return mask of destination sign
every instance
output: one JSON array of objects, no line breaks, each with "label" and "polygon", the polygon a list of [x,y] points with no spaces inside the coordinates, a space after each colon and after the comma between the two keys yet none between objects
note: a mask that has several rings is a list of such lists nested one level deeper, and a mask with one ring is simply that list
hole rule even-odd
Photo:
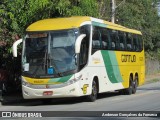
[{"label": "destination sign", "polygon": [[28,34],[29,38],[38,38],[47,37],[47,33],[35,33],[31,34]]}]

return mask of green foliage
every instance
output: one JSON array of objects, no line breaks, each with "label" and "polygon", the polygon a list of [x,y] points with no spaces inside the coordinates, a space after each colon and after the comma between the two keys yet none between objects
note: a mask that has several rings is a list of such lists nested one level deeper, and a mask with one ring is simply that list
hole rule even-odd
[{"label": "green foliage", "polygon": [[157,7],[156,9],[157,1],[158,0],[126,0],[125,4],[123,6],[119,7],[118,8],[116,13],[117,15],[118,23],[122,24],[122,25],[142,31],[146,51],[157,51],[157,48],[160,46],[157,46],[157,44],[160,40],[159,34],[160,32],[160,28],[159,30],[160,24],[160,20],[158,14]]},{"label": "green foliage", "polygon": [[102,19],[110,21],[111,19],[111,8],[110,1],[112,0],[99,0],[99,5],[98,3],[99,7],[98,5],[99,13],[99,17]]},{"label": "green foliage", "polygon": [[[0,50],[0,54],[3,58],[11,55],[11,49],[13,42],[22,37],[25,35],[25,29],[32,23],[38,20],[47,18],[58,17],[73,16],[86,15],[96,17],[98,17],[98,2],[95,0],[1,0],[0,3],[0,45],[1,49]],[[5,44],[2,49],[2,43],[4,43],[5,41]]]},{"label": "green foliage", "polygon": [[28,25],[38,20],[47,18],[64,16],[81,15],[86,15],[96,17],[98,17],[98,4],[96,0],[5,0],[0,6],[0,15],[3,17],[0,17],[0,18],[4,18],[3,21],[3,26],[11,32],[22,35],[24,35],[25,30]]},{"label": "green foliage", "polygon": [[[0,42],[3,41],[7,42],[7,48],[6,48],[8,52],[5,54],[10,54],[10,50],[12,45],[14,41],[20,37],[23,37],[27,26],[36,21],[41,19],[50,18],[70,16],[91,16],[103,19],[110,21],[111,11],[110,4],[111,0],[1,0],[0,3]],[[116,15],[117,23],[122,25],[142,31],[145,45],[146,52],[154,51],[155,52],[159,51],[160,43],[160,19],[158,15],[156,6],[159,0],[125,0],[125,3],[121,4],[116,10]],[[123,0],[116,0],[116,5],[120,4]]]},{"label": "green foliage", "polygon": [[28,25],[37,20],[46,18],[50,17],[51,7],[53,7],[53,4],[49,2],[51,1],[49,0],[18,0],[11,0],[13,1],[7,0],[8,1],[7,6],[8,11],[11,13],[12,13],[12,17],[10,18],[11,22],[11,26],[10,30],[12,30],[17,33],[23,35],[25,30]]},{"label": "green foliage", "polygon": [[81,15],[85,16],[89,16],[98,17],[98,4],[96,0],[58,0],[56,4],[55,3],[56,7],[57,12],[58,10],[59,16],[83,16]]}]

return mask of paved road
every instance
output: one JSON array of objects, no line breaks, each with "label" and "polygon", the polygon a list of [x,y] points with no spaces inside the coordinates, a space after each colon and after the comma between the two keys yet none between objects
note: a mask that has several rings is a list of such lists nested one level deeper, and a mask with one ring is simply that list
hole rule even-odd
[{"label": "paved road", "polygon": [[[26,102],[10,103],[9,103],[6,105],[0,106],[0,111],[160,111],[160,82],[155,82],[157,83],[152,83],[144,85],[138,88],[137,93],[132,95],[119,95],[118,93],[114,92],[107,93],[103,94],[100,94],[98,100],[95,102],[86,102],[84,98],[63,99],[57,99],[51,103],[46,105],[42,104],[43,103],[39,100],[30,101]],[[88,118],[89,120],[91,119],[89,118]],[[119,120],[119,118],[116,119]]]}]

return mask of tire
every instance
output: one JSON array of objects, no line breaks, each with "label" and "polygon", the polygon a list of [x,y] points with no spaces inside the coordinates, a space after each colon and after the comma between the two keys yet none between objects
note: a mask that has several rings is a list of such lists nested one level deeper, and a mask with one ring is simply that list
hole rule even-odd
[{"label": "tire", "polygon": [[0,88],[0,102],[2,102],[3,101],[2,90]]},{"label": "tire", "polygon": [[119,89],[119,93],[120,95],[124,95],[125,93],[124,89],[121,89],[120,91]]},{"label": "tire", "polygon": [[7,89],[6,84],[4,81],[0,81],[0,86],[1,94],[2,96],[6,94],[7,93]]},{"label": "tire", "polygon": [[138,82],[138,78],[139,77],[135,76],[135,80],[133,82],[133,86],[132,93],[135,94],[137,90]]},{"label": "tire", "polygon": [[2,95],[6,95],[8,93],[7,89],[8,91],[6,83],[4,81],[2,84]]},{"label": "tire", "polygon": [[93,80],[92,85],[92,91],[91,95],[87,96],[87,98],[89,102],[93,102],[96,101],[98,92],[97,83],[96,84],[95,80]]},{"label": "tire", "polygon": [[133,90],[133,80],[131,76],[130,75],[129,82],[129,88],[123,90],[125,95],[131,95]]}]

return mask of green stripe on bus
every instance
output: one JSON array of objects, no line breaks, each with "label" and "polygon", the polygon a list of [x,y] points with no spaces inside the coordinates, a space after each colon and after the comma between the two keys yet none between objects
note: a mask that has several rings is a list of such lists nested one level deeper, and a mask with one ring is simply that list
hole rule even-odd
[{"label": "green stripe on bus", "polygon": [[120,73],[119,66],[118,68],[118,63],[116,59],[116,56],[114,51],[107,51],[101,50],[101,52],[104,62],[107,74],[108,74],[109,80],[113,83],[118,83],[123,81],[122,78],[121,74]]},{"label": "green stripe on bus", "polygon": [[48,81],[48,83],[55,83],[53,82],[62,83],[66,82],[74,75],[67,75],[69,76],[65,76],[60,78],[53,78]]},{"label": "green stripe on bus", "polygon": [[107,25],[103,23],[100,23],[92,21],[92,23],[94,26],[105,27],[106,29]]},{"label": "green stripe on bus", "polygon": [[118,82],[122,82],[123,81],[122,78],[119,68],[116,56],[114,51],[109,51],[108,53],[110,58],[113,69],[115,77]]},{"label": "green stripe on bus", "polygon": [[108,52],[107,51],[103,51],[102,49],[101,53],[103,57],[104,62],[107,74],[108,74],[109,80],[113,83],[117,83],[117,81],[115,77],[112,65],[110,57]]}]

